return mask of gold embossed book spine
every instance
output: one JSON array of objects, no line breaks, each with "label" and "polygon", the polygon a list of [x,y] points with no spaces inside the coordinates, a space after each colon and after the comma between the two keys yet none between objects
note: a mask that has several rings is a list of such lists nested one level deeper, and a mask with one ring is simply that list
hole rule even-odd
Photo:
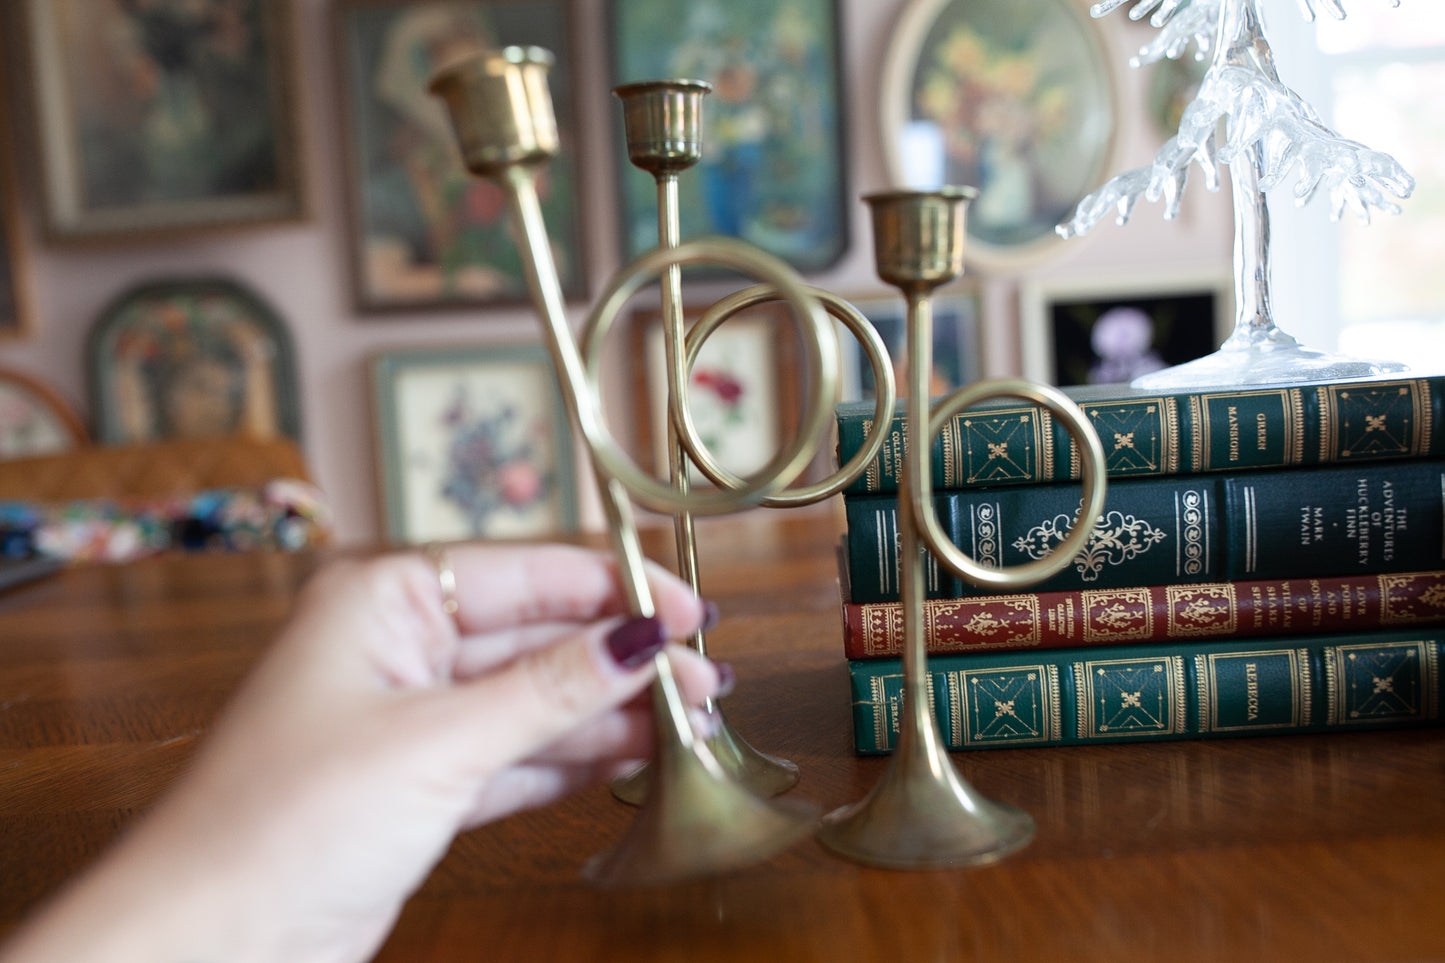
[{"label": "gold embossed book spine", "polygon": [[[1127,645],[1181,639],[1220,639],[1410,627],[1422,628],[1445,624],[1445,570],[1335,577],[1295,578],[1143,586],[1051,592],[1003,593],[965,598],[940,598],[925,601],[922,614],[925,643],[929,654],[1019,650],[1094,645]],[[865,603],[843,602],[845,656],[851,659],[900,657],[903,643],[902,606],[898,602]]]},{"label": "gold embossed book spine", "polygon": [[[1044,592],[1267,579],[1288,579],[1434,570],[1445,567],[1445,459],[1384,464],[1124,480],[1111,483],[1108,500],[1085,547],[1062,572],[1039,584],[1034,590]],[[985,565],[1012,566],[1047,556],[1068,536],[1080,499],[1080,485],[1064,483],[955,490],[937,495],[944,503],[939,517],[953,519],[952,541]],[[887,536],[890,513],[897,511],[895,495],[850,496],[846,501],[846,556],[852,603],[895,602],[896,542]],[[941,583],[929,598],[955,598],[984,594],[982,589]]]},{"label": "gold embossed book spine", "polygon": [[[1445,376],[1414,377],[1172,393],[1146,392],[1120,385],[1074,387],[1063,389],[1083,409],[1103,442],[1109,478],[1120,479],[1222,471],[1282,469],[1445,456],[1445,430],[1441,410]],[[1044,409],[1015,401],[963,411],[948,420],[934,440],[932,463],[935,489],[1067,481],[1079,477],[1078,456],[1071,438]],[[895,492],[904,449],[905,419],[900,405],[881,452],[848,491],[848,495]],[[856,453],[870,429],[875,410],[872,401],[841,404],[837,409],[840,464]]]},{"label": "gold embossed book spine", "polygon": [[[1151,741],[1421,727],[1440,725],[1440,659],[1445,631],[1367,632],[1131,647],[1085,647],[1034,652],[978,653],[933,657],[929,663],[931,707],[950,750]],[[855,748],[864,755],[889,752],[896,734],[896,702],[901,696],[901,664],[893,659],[851,660]]]}]

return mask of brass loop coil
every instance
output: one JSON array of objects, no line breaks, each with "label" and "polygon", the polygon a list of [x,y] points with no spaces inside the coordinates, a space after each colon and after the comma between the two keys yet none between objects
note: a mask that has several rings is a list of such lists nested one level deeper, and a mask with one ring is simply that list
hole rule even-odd
[{"label": "brass loop coil", "polygon": [[[642,507],[668,514],[718,515],[754,506],[794,482],[809,466],[827,429],[837,389],[839,347],[833,326],[822,306],[794,270],[778,258],[733,238],[710,237],[685,241],[672,248],[653,248],[616,273],[584,324],[580,346],[589,393],[599,402],[598,438],[586,439],[603,473],[617,480]],[[799,432],[792,445],[781,448],[762,468],[729,487],[681,491],[643,471],[619,446],[600,420],[600,386],[603,344],[629,299],[646,283],[670,267],[701,263],[720,266],[762,279],[794,310],[807,363],[808,393]],[[700,453],[715,461],[694,434],[692,440]],[[680,386],[683,406],[687,405],[687,384]]]},{"label": "brass loop coil", "polygon": [[931,473],[917,471],[918,459],[911,456],[906,465],[907,483],[917,525],[924,541],[943,564],[974,585],[996,589],[1014,589],[1029,586],[1064,570],[1085,547],[1094,530],[1094,522],[1103,512],[1105,496],[1105,455],[1097,434],[1079,407],[1056,388],[1020,379],[998,379],[971,384],[946,397],[933,408],[923,443],[929,447],[951,417],[969,407],[992,398],[1019,398],[1037,403],[1061,418],[1081,455],[1083,487],[1080,511],[1068,536],[1049,555],[1024,564],[997,568],[982,565],[956,547],[942,527],[933,500]]},{"label": "brass loop coil", "polygon": [[[889,434],[896,398],[896,383],[887,347],[871,322],[846,300],[822,289],[807,287],[808,293],[818,300],[830,317],[835,318],[856,338],[873,371],[877,394],[872,427],[859,450],[836,472],[817,482],[765,497],[761,503],[764,507],[783,508],[813,504],[841,491],[867,469],[881,450]],[[715,303],[695,323],[686,338],[685,371],[689,377],[705,342],[719,326],[739,313],[763,303],[781,300],[778,291],[769,285],[760,284],[737,292]],[[712,482],[722,488],[737,488],[743,480],[716,461],[699,437],[689,405],[683,404],[672,412],[681,442],[700,471]]]}]

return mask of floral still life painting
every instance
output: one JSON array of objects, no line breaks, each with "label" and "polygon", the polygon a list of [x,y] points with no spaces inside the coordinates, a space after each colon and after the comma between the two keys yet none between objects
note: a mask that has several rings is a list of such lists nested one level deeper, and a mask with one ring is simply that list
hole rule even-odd
[{"label": "floral still life painting", "polygon": [[356,302],[366,310],[390,310],[461,303],[520,302],[526,297],[525,275],[513,237],[504,193],[497,185],[473,176],[465,168],[442,103],[427,88],[432,75],[443,64],[476,52],[513,44],[542,46],[557,57],[548,79],[561,142],[561,155],[537,169],[538,188],[564,293],[580,296],[586,285],[580,238],[568,24],[561,2],[478,2],[474,0],[351,0],[341,8],[348,106],[353,265]]},{"label": "floral still life painting", "polygon": [[980,195],[969,207],[967,221],[971,258],[984,267],[1016,266],[1058,249],[1054,227],[1100,177],[1113,145],[1115,113],[1113,84],[1099,33],[1074,0],[914,0],[901,17],[889,51],[883,95],[883,128],[891,175],[898,184],[925,190],[948,184],[976,186]]},{"label": "floral still life painting", "polygon": [[386,353],[373,361],[373,373],[383,505],[388,538],[398,543],[484,537],[527,537],[569,531],[577,525],[571,448],[563,404],[550,361],[538,345],[449,349],[422,349]]},{"label": "floral still life painting", "polygon": [[[748,476],[763,468],[789,436],[798,416],[799,394],[796,383],[781,373],[793,370],[791,334],[786,330],[787,312],[771,304],[735,316],[713,331],[701,348],[691,370],[688,388],[688,403],[698,438],[717,462],[733,474]],[[655,316],[642,326],[646,340],[647,373],[645,390],[639,395],[648,399],[650,446],[660,475],[668,463],[666,427],[666,367],[662,326]],[[696,484],[711,484],[695,466],[690,476]]]},{"label": "floral still life painting", "polygon": [[56,236],[81,237],[295,218],[302,214],[301,181],[294,124],[290,5],[278,0],[150,0],[144,3],[119,3],[112,0],[28,0],[27,9],[49,228]]},{"label": "floral still life painting", "polygon": [[[685,78],[710,82],[713,91],[703,98],[702,158],[679,178],[682,237],[716,234],[744,238],[804,271],[824,269],[838,259],[846,248],[843,118],[836,0],[698,0],[684,5],[668,0],[612,0],[613,80],[618,84],[666,78]],[[635,255],[657,244],[657,194],[654,177],[628,165],[625,152],[619,149],[625,253]]]},{"label": "floral still life painting", "polygon": [[293,352],[289,331],[278,315],[252,291],[224,278],[148,282],[122,295],[105,310],[90,332],[87,354],[97,441],[108,443],[135,443],[171,438],[197,438],[244,434],[254,437],[300,436],[300,420]]}]

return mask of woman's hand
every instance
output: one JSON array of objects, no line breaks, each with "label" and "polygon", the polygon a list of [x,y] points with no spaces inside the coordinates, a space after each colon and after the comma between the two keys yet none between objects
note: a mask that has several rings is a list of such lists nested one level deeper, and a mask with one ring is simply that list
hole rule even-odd
[{"label": "woman's hand", "polygon": [[[319,573],[303,591],[295,614],[221,719],[192,769],[142,824],[10,948],[8,959],[94,959],[363,960],[382,942],[407,896],[420,884],[459,830],[558,799],[573,789],[615,774],[650,751],[653,725],[647,687],[666,639],[690,635],[709,615],[685,584],[658,568],[649,571],[657,618],[628,619],[616,570],[604,555],[570,547],[474,545],[451,548],[458,611],[449,617],[436,568],[420,553],[337,564]],[[695,706],[728,688],[731,674],[676,644],[667,649],[680,687]]]}]

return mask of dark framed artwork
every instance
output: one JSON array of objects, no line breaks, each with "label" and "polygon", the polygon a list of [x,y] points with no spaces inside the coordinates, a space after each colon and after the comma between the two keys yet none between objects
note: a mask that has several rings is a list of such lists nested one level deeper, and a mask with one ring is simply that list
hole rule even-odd
[{"label": "dark framed artwork", "polygon": [[[700,162],[679,177],[682,238],[722,234],[750,241],[804,271],[817,271],[836,263],[848,246],[844,92],[839,43],[840,19],[838,0],[695,0],[682,6],[673,0],[611,0],[610,21],[614,84],[676,77],[708,81],[714,90],[703,98],[703,152]],[[624,254],[631,257],[658,244],[656,180],[627,162],[619,110],[614,109]]]},{"label": "dark framed artwork", "polygon": [[571,30],[571,4],[562,0],[347,0],[338,7],[338,33],[347,122],[346,151],[354,300],[363,310],[391,310],[454,305],[523,302],[527,296],[525,276],[503,190],[465,170],[443,103],[427,90],[430,78],[442,64],[481,50],[515,44],[541,46],[556,56],[549,83],[561,141],[560,155],[538,170],[538,190],[564,292],[573,299],[586,296],[586,274],[583,253]]},{"label": "dark framed artwork", "polygon": [[[763,468],[796,434],[803,401],[798,364],[799,353],[791,310],[782,302],[766,302],[734,314],[712,331],[692,366],[688,388],[690,410],[699,437],[718,464],[738,475],[749,476]],[[635,395],[648,409],[635,420],[642,427],[641,450],[650,453],[655,476],[667,478],[667,387],[665,345],[660,313],[651,310],[638,312],[633,320],[637,381]],[[704,305],[684,310],[689,323],[703,314]],[[695,466],[690,477],[696,484],[712,484]]]},{"label": "dark framed artwork", "polygon": [[50,235],[59,239],[121,235],[294,219],[304,214],[295,110],[298,93],[294,76],[292,6],[284,0],[151,0],[145,3],[118,3],[111,0],[26,0],[29,60],[45,192],[45,222]]},{"label": "dark framed artwork", "polygon": [[[979,287],[971,281],[936,289],[931,299],[933,327],[930,397],[937,397],[979,379],[981,361],[979,334],[982,308]],[[850,297],[846,299],[867,318],[882,338],[892,364],[899,399],[907,398],[908,358],[906,342],[907,304],[897,291]],[[872,368],[857,340],[839,325],[839,337],[844,349],[843,401],[874,399],[876,388]]]},{"label": "dark framed artwork", "polygon": [[902,13],[886,56],[882,89],[881,124],[887,168],[894,184],[921,189],[963,184],[980,190],[967,212],[969,262],[987,270],[1015,270],[1044,260],[1063,243],[1054,229],[1097,184],[1109,163],[1115,137],[1116,97],[1103,37],[1080,0],[913,0]]},{"label": "dark framed artwork", "polygon": [[294,357],[290,333],[277,313],[255,293],[226,279],[184,279],[150,282],[121,295],[102,313],[89,334],[87,355],[95,438],[102,443],[132,443],[172,438],[213,437],[242,434],[265,438],[283,435],[299,439],[300,421]]},{"label": "dark framed artwork", "polygon": [[1045,279],[1024,285],[1020,299],[1023,362],[1025,376],[1059,386],[1126,383],[1141,375],[1212,353],[1233,328],[1233,283],[1228,271],[1211,272],[1155,273],[1138,271],[1127,275]]},{"label": "dark framed artwork", "polygon": [[18,209],[19,196],[13,159],[13,140],[7,107],[8,99],[3,76],[0,76],[0,341],[27,336],[32,331],[32,309],[29,268],[26,256],[26,246]]},{"label": "dark framed artwork", "polygon": [[394,350],[373,357],[370,367],[378,473],[386,534],[396,544],[475,538],[537,537],[572,531],[578,523],[572,437],[553,363],[540,344],[450,346]]}]

